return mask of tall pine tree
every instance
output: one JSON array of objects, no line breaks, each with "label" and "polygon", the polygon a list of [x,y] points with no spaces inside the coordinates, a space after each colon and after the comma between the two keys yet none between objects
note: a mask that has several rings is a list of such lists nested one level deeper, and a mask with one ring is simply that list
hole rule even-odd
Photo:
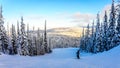
[{"label": "tall pine tree", "polygon": [[100,21],[99,14],[97,14],[97,18],[96,31],[95,33],[96,37],[95,38],[96,42],[94,46],[94,53],[100,52],[99,51],[101,45],[100,38]]},{"label": "tall pine tree", "polygon": [[27,39],[28,45],[27,43],[28,48],[29,56],[32,56],[33,55],[32,50],[33,50],[32,45],[32,39],[31,34],[29,30],[29,24],[27,24]]},{"label": "tall pine tree", "polygon": [[85,41],[84,35],[85,37],[84,32],[84,28],[83,26],[82,35],[82,36],[80,40],[80,49],[81,51],[85,51],[85,42],[84,39]]},{"label": "tall pine tree", "polygon": [[52,51],[48,45],[47,38],[46,25],[46,21],[45,19],[45,23],[44,36],[44,40],[43,45],[44,43],[45,52],[48,53],[52,52]]},{"label": "tall pine tree", "polygon": [[108,42],[107,38],[108,39],[107,33],[108,29],[108,21],[107,12],[105,11],[104,19],[103,26],[103,44],[104,50],[107,50],[107,44],[108,46],[107,40]]},{"label": "tall pine tree", "polygon": [[89,52],[90,48],[90,30],[89,23],[86,30],[85,39],[85,51],[88,52]]},{"label": "tall pine tree", "polygon": [[92,26],[92,30],[91,34],[90,41],[91,46],[90,51],[91,52],[93,53],[94,51],[94,46],[96,41],[95,40],[96,36],[95,33],[95,29],[94,22],[93,20]]},{"label": "tall pine tree", "polygon": [[20,53],[22,53],[20,54],[25,56],[29,54],[28,52],[27,39],[25,29],[25,25],[23,21],[23,17],[21,17],[21,30],[20,39],[21,51]]},{"label": "tall pine tree", "polygon": [[107,41],[108,39],[107,46],[107,50],[108,50],[114,47],[113,43],[114,39],[113,38],[115,35],[115,24],[116,22],[115,13],[116,15],[115,11],[114,0],[113,0],[111,8],[110,16],[109,23],[108,31],[107,32],[108,37]]},{"label": "tall pine tree", "polygon": [[17,54],[17,50],[16,37],[16,32],[15,27],[16,26],[12,25],[12,29],[11,34],[12,32],[11,38],[12,36],[11,41],[13,50],[13,54]]},{"label": "tall pine tree", "polygon": [[2,13],[2,5],[0,8],[0,51],[2,51],[4,53],[8,53],[8,39],[4,25],[4,21],[3,18],[4,20]]},{"label": "tall pine tree", "polygon": [[117,7],[118,5],[117,10],[117,14],[118,12],[117,19],[117,24],[116,29],[116,33],[113,39],[114,39],[113,44],[114,45],[116,46],[120,44],[120,0],[119,0],[118,4]]}]

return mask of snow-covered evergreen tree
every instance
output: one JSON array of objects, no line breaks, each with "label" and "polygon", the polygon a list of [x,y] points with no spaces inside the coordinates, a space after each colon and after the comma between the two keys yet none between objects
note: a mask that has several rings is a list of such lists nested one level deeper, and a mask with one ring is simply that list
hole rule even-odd
[{"label": "snow-covered evergreen tree", "polygon": [[18,20],[17,23],[17,42],[16,43],[17,47],[17,51],[20,56],[21,53],[21,35],[19,34],[21,34],[19,26],[20,26]]},{"label": "snow-covered evergreen tree", "polygon": [[29,30],[29,24],[27,24],[27,39],[28,45],[27,43],[28,48],[29,56],[32,56],[33,55],[32,50],[33,49],[32,46],[32,39],[31,34]]},{"label": "snow-covered evergreen tree", "polygon": [[94,21],[93,19],[92,27],[92,31],[91,34],[93,38],[94,36],[94,31],[95,33],[94,25]]},{"label": "snow-covered evergreen tree", "polygon": [[45,54],[44,42],[44,38],[42,33],[41,35],[40,40],[40,50],[41,50],[40,54],[43,55]]},{"label": "snow-covered evergreen tree", "polygon": [[110,16],[109,23],[108,31],[107,32],[108,37],[107,41],[108,39],[107,46],[107,50],[108,50],[114,47],[113,43],[114,39],[113,38],[115,35],[115,24],[116,22],[115,13],[116,15],[115,11],[114,0],[113,0],[111,8]]},{"label": "snow-covered evergreen tree", "polygon": [[85,42],[84,39],[85,41],[84,35],[85,37],[84,32],[84,26],[82,32],[82,37],[80,39],[80,49],[81,51],[85,51]]},{"label": "snow-covered evergreen tree", "polygon": [[113,45],[117,46],[118,45],[120,44],[120,0],[119,1],[117,7],[117,15],[118,13],[117,18],[117,24],[115,33],[116,33],[114,37],[113,38],[114,42],[113,40]]},{"label": "snow-covered evergreen tree", "polygon": [[97,20],[96,29],[96,33],[95,31],[96,39],[95,37],[96,42],[94,46],[94,53],[100,52],[99,51],[101,45],[100,36],[100,21],[99,14],[97,14]]},{"label": "snow-covered evergreen tree", "polygon": [[85,49],[88,53],[89,52],[91,44],[90,46],[90,30],[89,23],[86,30],[85,39]]},{"label": "snow-covered evergreen tree", "polygon": [[103,26],[103,42],[104,50],[107,50],[107,44],[108,46],[107,42],[108,40],[106,39],[108,39],[107,35],[108,27],[108,21],[107,12],[105,11],[104,19]]},{"label": "snow-covered evergreen tree", "polygon": [[31,48],[32,46],[31,52],[31,56],[37,55],[37,50],[36,45],[37,47],[36,43],[36,39],[34,27],[33,26],[32,38],[32,44]]},{"label": "snow-covered evergreen tree", "polygon": [[17,54],[17,50],[16,39],[16,32],[15,27],[16,26],[12,25],[11,38],[12,36],[11,40],[12,46],[13,51],[12,49],[13,54]]},{"label": "snow-covered evergreen tree", "polygon": [[21,53],[20,55],[24,55],[25,56],[29,54],[28,52],[28,48],[27,43],[28,45],[27,40],[27,38],[25,30],[25,25],[23,21],[23,17],[21,17],[21,29],[20,40],[21,50],[20,54]]},{"label": "snow-covered evergreen tree", "polygon": [[38,27],[37,36],[37,55],[44,55],[45,54],[45,50],[43,44],[43,39],[40,34],[40,29]]},{"label": "snow-covered evergreen tree", "polygon": [[11,41],[10,33],[9,28],[9,23],[7,23],[7,31],[8,41],[8,45],[9,55],[13,55],[13,49]]},{"label": "snow-covered evergreen tree", "polygon": [[94,46],[96,42],[95,41],[95,36],[96,38],[95,31],[94,21],[93,20],[92,26],[92,30],[90,40],[90,46],[91,44],[90,52],[92,52],[93,54],[94,50]]},{"label": "snow-covered evergreen tree", "polygon": [[99,45],[100,49],[99,47],[99,52],[103,52],[104,50],[104,37],[103,33],[104,35],[103,31],[104,33],[103,29],[103,25],[104,27],[103,23],[101,23],[100,30],[100,36],[99,34],[100,38],[100,47]]},{"label": "snow-covered evergreen tree", "polygon": [[49,53],[53,51],[49,49],[51,48],[48,46],[47,38],[46,25],[46,21],[45,19],[45,23],[44,36],[44,43],[43,41],[44,45],[45,51],[47,53]]},{"label": "snow-covered evergreen tree", "polygon": [[4,53],[8,53],[8,39],[4,25],[3,17],[2,12],[2,5],[0,8],[0,51],[2,51]]},{"label": "snow-covered evergreen tree", "polygon": [[49,39],[49,45],[48,43],[49,48],[47,48],[51,51],[48,52],[52,52],[52,43],[50,37]]},{"label": "snow-covered evergreen tree", "polygon": [[38,27],[37,34],[37,40],[36,44],[37,48],[36,46],[37,50],[37,55],[40,55],[41,46],[40,43],[40,31]]}]

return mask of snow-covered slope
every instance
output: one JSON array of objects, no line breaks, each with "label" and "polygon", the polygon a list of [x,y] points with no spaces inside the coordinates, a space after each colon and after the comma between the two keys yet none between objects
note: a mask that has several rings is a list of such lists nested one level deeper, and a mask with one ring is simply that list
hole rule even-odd
[{"label": "snow-covered slope", "polygon": [[120,66],[120,46],[119,46],[115,48],[114,48],[111,50],[107,52],[96,54],[92,55],[94,54],[81,53],[81,59],[76,59],[76,54],[77,48],[71,48],[55,49],[54,48],[53,53],[44,55],[45,56],[28,57],[30,56],[22,56],[14,55],[16,56],[4,55],[0,55],[0,68],[119,68]]}]

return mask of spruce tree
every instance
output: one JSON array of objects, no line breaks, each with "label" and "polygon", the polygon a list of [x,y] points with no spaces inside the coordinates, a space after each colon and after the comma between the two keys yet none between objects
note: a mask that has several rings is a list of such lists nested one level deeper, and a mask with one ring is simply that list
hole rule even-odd
[{"label": "spruce tree", "polygon": [[44,44],[45,52],[48,53],[52,52],[53,51],[49,49],[51,48],[48,46],[47,38],[46,25],[46,21],[45,19],[45,23],[44,36]]},{"label": "spruce tree", "polygon": [[[7,22],[7,31],[8,41],[8,45],[9,55],[13,55],[13,49],[12,45],[11,40],[9,29],[9,24]],[[11,29],[11,31],[12,31],[12,30]]]},{"label": "spruce tree", "polygon": [[103,33],[104,35],[103,31],[104,33],[103,28],[103,23],[101,23],[100,30],[100,45],[99,52],[103,52],[104,50],[104,36]]},{"label": "spruce tree", "polygon": [[32,39],[31,43],[32,41],[31,45],[32,43],[31,48],[32,48],[31,51],[31,56],[37,55],[36,54],[36,47],[35,42],[36,44],[36,38],[34,28],[33,26],[32,36],[31,40]]},{"label": "spruce tree", "polygon": [[32,56],[32,49],[33,51],[32,44],[32,39],[31,34],[29,30],[29,24],[27,24],[27,39],[28,45],[27,43],[28,48],[29,56]]},{"label": "spruce tree", "polygon": [[108,39],[107,46],[107,50],[108,50],[114,47],[113,43],[114,39],[113,38],[115,35],[115,26],[116,20],[115,16],[116,12],[115,14],[114,0],[113,0],[111,8],[110,16],[109,23],[108,31],[107,32],[108,37],[107,41]]},{"label": "spruce tree", "polygon": [[52,51],[52,45],[50,37],[49,40],[49,45],[48,43],[49,49],[50,54]]},{"label": "spruce tree", "polygon": [[89,23],[86,30],[85,39],[85,51],[88,52],[89,52],[90,48],[90,34]]},{"label": "spruce tree", "polygon": [[38,27],[37,36],[37,55],[44,55],[45,54],[45,50],[43,46],[43,39],[40,33],[40,29]]},{"label": "spruce tree", "polygon": [[25,56],[29,54],[28,52],[27,39],[25,29],[25,25],[23,21],[23,17],[21,17],[21,30],[20,39],[21,51],[20,53],[22,53],[20,54]]},{"label": "spruce tree", "polygon": [[117,14],[118,12],[117,19],[117,24],[116,29],[116,33],[114,37],[113,45],[117,46],[118,45],[120,44],[120,2],[119,0],[117,7],[118,5],[117,10]]},{"label": "spruce tree", "polygon": [[16,43],[17,47],[17,51],[20,56],[21,54],[21,34],[19,26],[20,27],[18,20],[17,22],[17,42]]},{"label": "spruce tree", "polygon": [[37,45],[36,43],[37,47],[36,46],[37,50],[37,55],[40,55],[41,46],[40,48],[41,44],[40,46],[40,31],[38,27],[37,34],[37,43],[36,41]]},{"label": "spruce tree", "polygon": [[82,37],[80,39],[80,50],[83,51],[85,50],[85,44],[84,39],[85,41],[84,36],[84,26],[82,32]]},{"label": "spruce tree", "polygon": [[107,12],[105,11],[104,19],[103,26],[103,44],[104,50],[107,50],[107,44],[108,46],[107,41],[108,37],[107,37],[108,25],[108,21]]},{"label": "spruce tree", "polygon": [[41,50],[40,54],[43,55],[45,54],[44,42],[44,38],[43,34],[41,34],[40,41],[40,50]]},{"label": "spruce tree", "polygon": [[99,51],[101,45],[100,38],[100,23],[99,14],[97,14],[97,18],[96,31],[95,33],[96,37],[95,38],[96,42],[94,46],[94,53],[100,52]]},{"label": "spruce tree", "polygon": [[4,53],[8,53],[8,39],[4,25],[4,22],[2,12],[2,5],[0,8],[0,51]]},{"label": "spruce tree", "polygon": [[92,52],[93,54],[94,50],[95,40],[95,31],[94,22],[93,20],[92,26],[92,30],[90,40],[90,46],[91,44],[90,52]]},{"label": "spruce tree", "polygon": [[12,29],[11,34],[12,32],[11,38],[12,36],[11,41],[13,50],[13,54],[17,54],[17,50],[16,39],[16,32],[15,27],[16,26],[12,25]]}]

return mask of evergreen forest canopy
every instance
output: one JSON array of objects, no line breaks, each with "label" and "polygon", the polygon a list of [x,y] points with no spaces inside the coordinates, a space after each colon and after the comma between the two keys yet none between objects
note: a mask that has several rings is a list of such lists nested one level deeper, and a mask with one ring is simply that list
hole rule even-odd
[{"label": "evergreen forest canopy", "polygon": [[48,43],[47,39],[46,26],[46,19],[45,21],[45,25],[44,34],[40,34],[40,31],[38,27],[37,34],[38,35],[32,35],[35,33],[30,33],[29,30],[29,25],[27,25],[27,33],[25,30],[25,26],[24,22],[23,17],[21,17],[21,21],[20,24],[21,22],[20,26],[18,21],[17,26],[17,34],[16,31],[15,27],[13,24],[12,26],[10,34],[8,30],[6,34],[6,31],[4,26],[4,22],[2,12],[2,6],[0,9],[0,52],[5,53],[3,54],[8,54],[13,55],[17,54],[25,56],[27,55],[31,56],[40,55],[44,55],[46,53],[50,53],[52,52],[51,47]]},{"label": "evergreen forest canopy", "polygon": [[119,1],[116,7],[114,4],[114,0],[112,2],[110,13],[109,16],[109,21],[108,18],[107,13],[105,10],[104,19],[102,23],[100,23],[100,18],[99,13],[97,14],[96,25],[95,27],[94,24],[94,20],[93,22],[91,31],[89,25],[89,23],[86,30],[85,32],[83,27],[83,29],[82,36],[80,42],[80,50],[83,51],[87,52],[96,53],[100,52],[107,51],[119,45],[120,43],[120,3]]}]

